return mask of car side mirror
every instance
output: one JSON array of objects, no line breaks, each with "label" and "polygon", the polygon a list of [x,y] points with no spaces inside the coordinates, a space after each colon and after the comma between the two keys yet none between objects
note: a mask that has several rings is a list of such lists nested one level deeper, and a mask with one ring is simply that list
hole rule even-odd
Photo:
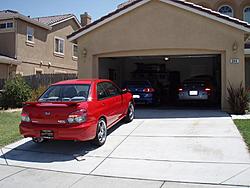
[{"label": "car side mirror", "polygon": [[124,94],[129,92],[130,91],[126,88],[125,88],[123,89],[122,90],[123,95]]}]

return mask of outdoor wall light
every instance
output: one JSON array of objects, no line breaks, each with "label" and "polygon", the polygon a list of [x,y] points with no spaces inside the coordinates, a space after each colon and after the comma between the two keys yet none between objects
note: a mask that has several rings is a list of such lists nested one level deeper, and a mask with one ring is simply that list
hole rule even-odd
[{"label": "outdoor wall light", "polygon": [[51,62],[48,62],[48,67],[49,67],[53,64]]},{"label": "outdoor wall light", "polygon": [[87,49],[85,47],[82,52],[83,57],[86,57],[87,55]]},{"label": "outdoor wall light", "polygon": [[169,57],[165,57],[164,60],[167,61],[169,60]]},{"label": "outdoor wall light", "polygon": [[238,45],[237,41],[235,41],[232,47],[233,52],[236,53],[237,53],[238,49]]}]

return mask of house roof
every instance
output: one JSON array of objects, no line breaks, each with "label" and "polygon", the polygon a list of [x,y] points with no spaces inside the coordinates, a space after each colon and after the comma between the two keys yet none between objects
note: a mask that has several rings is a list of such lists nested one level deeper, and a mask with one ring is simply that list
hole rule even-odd
[{"label": "house roof", "polygon": [[0,12],[0,20],[13,19],[13,18],[20,19],[33,24],[43,28],[46,29],[51,30],[52,28],[50,26],[33,19],[27,16],[25,16],[16,11],[10,10],[3,10],[1,11]]},{"label": "house roof", "polygon": [[42,17],[32,18],[35,20],[47,25],[52,26],[53,26],[66,21],[72,19],[74,19],[78,26],[81,28],[81,24],[80,23],[74,14],[63,14],[65,15],[60,15],[50,16]]},{"label": "house roof", "polygon": [[0,64],[10,64],[19,65],[21,62],[16,59],[6,56],[0,54]]},{"label": "house roof", "polygon": [[[248,23],[235,18],[224,15],[216,11],[203,7],[199,5],[182,0],[158,0],[160,1],[183,9],[200,15],[222,23],[236,28],[244,31],[248,33],[250,33],[250,26]],[[131,0],[124,4],[121,4],[116,10],[108,14],[78,30],[74,32],[70,35],[68,37],[69,40],[72,41],[93,30],[114,19],[138,7],[151,1],[152,0]]]}]

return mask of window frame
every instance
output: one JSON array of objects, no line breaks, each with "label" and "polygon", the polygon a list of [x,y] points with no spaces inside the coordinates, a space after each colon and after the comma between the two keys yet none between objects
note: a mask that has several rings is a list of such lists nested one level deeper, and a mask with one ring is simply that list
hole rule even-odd
[{"label": "window frame", "polygon": [[[57,54],[63,56],[65,55],[65,39],[64,39],[60,37],[55,36],[54,39],[54,54]],[[62,52],[58,52],[56,50],[56,40],[58,40],[59,42],[59,51],[60,51],[60,41],[64,41],[63,42],[63,49],[62,47],[63,51],[63,54]]]},{"label": "window frame", "polygon": [[[29,26],[27,26],[26,33],[26,42],[30,43],[34,43],[34,28]],[[28,32],[30,28],[31,30],[32,28],[32,40],[29,40],[29,36],[30,36]]]},{"label": "window frame", "polygon": [[[224,5],[219,6],[218,11],[220,14],[225,15],[230,17],[234,17],[234,11],[233,7],[227,4],[222,4]],[[220,10],[220,9],[224,7],[229,7],[232,11],[232,16],[230,16],[226,14],[221,13]]]},{"label": "window frame", "polygon": [[[77,50],[78,51],[78,46],[77,44],[72,44],[72,58],[76,60],[78,59],[78,57],[77,55],[76,57],[74,53],[75,52],[74,49],[75,45],[77,48]],[[78,56],[78,54],[78,52],[77,53]]]},{"label": "window frame", "polygon": [[[246,19],[245,13],[246,9],[249,9],[250,10],[250,4],[249,6],[245,6],[243,10],[243,21],[250,23],[250,19],[248,22]],[[248,12],[250,13],[250,11]]]},{"label": "window frame", "polygon": [[[14,29],[14,21],[0,21],[0,24],[4,24],[6,26],[2,28],[0,28],[0,31],[4,31],[8,30],[6,31]],[[8,27],[8,24],[12,24],[12,27]]]}]

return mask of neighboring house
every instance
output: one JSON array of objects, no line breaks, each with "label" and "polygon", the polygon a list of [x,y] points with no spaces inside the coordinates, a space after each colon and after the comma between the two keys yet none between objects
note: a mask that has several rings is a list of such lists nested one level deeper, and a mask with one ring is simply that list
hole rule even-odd
[{"label": "neighboring house", "polygon": [[77,74],[77,45],[67,40],[67,35],[81,28],[81,25],[77,19],[73,14],[69,14],[36,18],[33,19],[28,16],[25,16],[15,11],[9,10],[0,11],[0,78],[7,78],[11,75],[16,74],[26,75],[54,73],[73,73]]},{"label": "neighboring house", "polygon": [[[151,74],[153,68],[156,74],[165,73],[161,79],[166,81],[166,83],[162,83],[162,87],[169,88],[177,88],[172,86],[173,83],[177,83],[193,76],[206,75],[213,77],[216,84],[214,89],[217,91],[220,101],[218,103],[222,110],[229,111],[229,106],[227,100],[228,95],[227,90],[230,82],[235,87],[239,86],[242,81],[245,86],[245,53],[244,49],[245,43],[250,34],[250,25],[244,21],[224,15],[216,11],[181,0],[135,0],[119,7],[118,9],[89,24],[68,36],[69,41],[78,43],[79,52],[78,69],[80,78],[93,78],[97,77],[104,78],[112,78],[120,85],[125,81],[129,79],[133,79],[133,75],[146,79],[150,77],[143,77],[142,69]],[[138,64],[143,64],[144,68],[139,70]],[[150,79],[154,81],[154,77],[151,75]],[[168,94],[164,97],[168,100]]]}]

